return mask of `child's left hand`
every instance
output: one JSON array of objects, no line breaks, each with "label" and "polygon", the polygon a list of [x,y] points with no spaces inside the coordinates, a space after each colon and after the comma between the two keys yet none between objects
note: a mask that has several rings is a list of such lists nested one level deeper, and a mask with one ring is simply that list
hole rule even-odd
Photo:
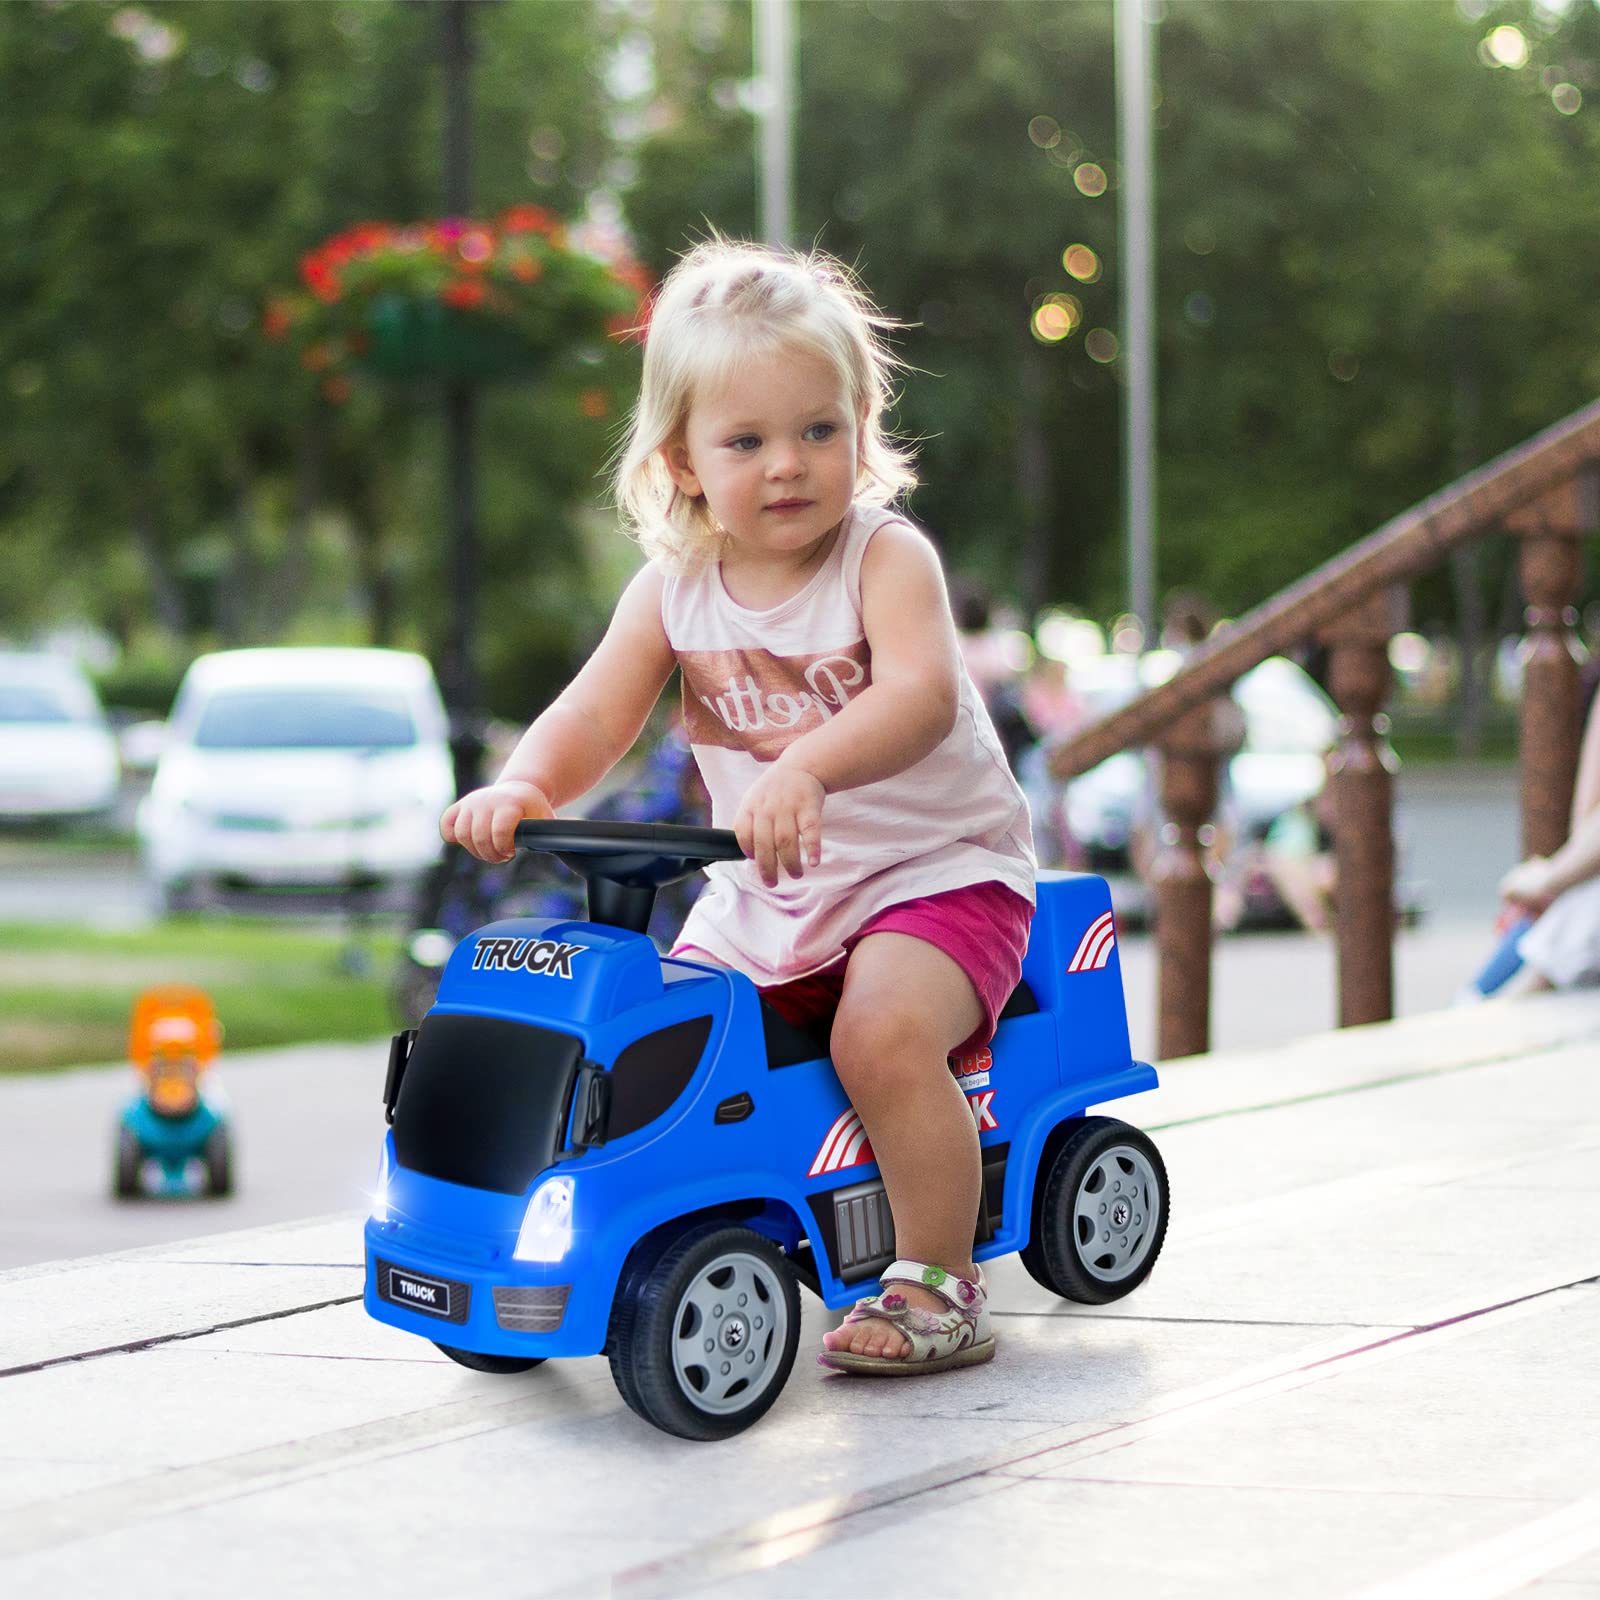
[{"label": "child's left hand", "polygon": [[1543,911],[1559,892],[1559,885],[1554,881],[1555,873],[1548,860],[1540,857],[1532,857],[1512,868],[1501,880],[1499,890],[1501,899],[1537,913]]},{"label": "child's left hand", "polygon": [[821,817],[826,790],[817,777],[797,766],[785,765],[781,760],[768,768],[746,793],[733,827],[742,851],[754,861],[765,886],[777,886],[780,863],[791,878],[800,878],[807,867],[821,863]]}]

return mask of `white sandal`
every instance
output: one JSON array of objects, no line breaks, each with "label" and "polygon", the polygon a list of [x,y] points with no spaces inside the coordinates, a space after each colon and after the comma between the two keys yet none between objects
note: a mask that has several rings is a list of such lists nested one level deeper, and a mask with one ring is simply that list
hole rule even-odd
[{"label": "white sandal", "polygon": [[[987,1286],[980,1267],[976,1269],[976,1281],[958,1277],[937,1266],[909,1260],[896,1260],[881,1274],[882,1293],[860,1299],[840,1326],[873,1318],[892,1325],[912,1347],[907,1354],[891,1357],[825,1349],[816,1357],[820,1365],[851,1374],[883,1376],[920,1375],[990,1361],[996,1351],[987,1309]],[[910,1283],[930,1290],[948,1303],[950,1310],[936,1313],[911,1305],[904,1295],[888,1290],[893,1282]]]}]

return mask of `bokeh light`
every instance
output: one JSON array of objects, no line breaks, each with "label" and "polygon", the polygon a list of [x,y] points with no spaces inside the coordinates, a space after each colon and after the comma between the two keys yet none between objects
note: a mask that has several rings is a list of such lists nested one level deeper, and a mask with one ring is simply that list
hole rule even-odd
[{"label": "bokeh light", "polygon": [[1360,366],[1359,359],[1354,353],[1344,349],[1335,349],[1329,352],[1327,364],[1330,374],[1338,381],[1347,383],[1354,381],[1359,372]]},{"label": "bokeh light", "polygon": [[1085,351],[1096,363],[1109,364],[1115,360],[1118,352],[1118,342],[1116,337],[1109,329],[1097,328],[1090,331],[1085,338]]},{"label": "bokeh light", "polygon": [[1088,197],[1097,197],[1105,193],[1108,183],[1104,169],[1096,163],[1088,162],[1079,165],[1074,172],[1074,182],[1081,193]]},{"label": "bokeh light", "polygon": [[1184,230],[1184,241],[1187,248],[1197,255],[1208,255],[1216,249],[1217,243],[1216,235],[1210,224],[1202,220],[1197,220],[1188,224]]},{"label": "bokeh light", "polygon": [[1397,633],[1391,637],[1387,653],[1391,665],[1397,672],[1410,675],[1418,674],[1426,667],[1431,650],[1428,640],[1421,634],[1408,631]]},{"label": "bokeh light", "polygon": [[1568,116],[1574,115],[1582,107],[1582,93],[1574,84],[1563,82],[1555,85],[1551,92],[1552,102],[1558,112]]},{"label": "bokeh light", "polygon": [[1052,660],[1066,662],[1103,655],[1107,646],[1104,630],[1094,621],[1062,610],[1050,610],[1039,619],[1034,633],[1039,654]]},{"label": "bokeh light", "polygon": [[1065,270],[1080,282],[1090,283],[1098,281],[1102,271],[1100,259],[1093,249],[1083,244],[1072,244],[1063,253],[1062,260]]},{"label": "bokeh light", "polygon": [[1071,295],[1053,293],[1043,297],[1036,303],[1032,318],[1032,330],[1036,339],[1044,343],[1057,343],[1069,336],[1082,320],[1082,305]]},{"label": "bokeh light", "polygon": [[1061,143],[1062,132],[1058,123],[1052,118],[1046,115],[1039,115],[1030,120],[1028,127],[1029,138],[1040,149],[1051,149]]},{"label": "bokeh light", "polygon": [[1526,37],[1518,27],[1510,24],[1503,24],[1493,28],[1486,37],[1485,44],[1488,54],[1494,64],[1514,70],[1519,70],[1527,64],[1531,53]]},{"label": "bokeh light", "polygon": [[1194,291],[1187,296],[1184,303],[1184,314],[1191,323],[1201,327],[1209,327],[1215,319],[1215,305],[1210,295],[1202,291]]}]

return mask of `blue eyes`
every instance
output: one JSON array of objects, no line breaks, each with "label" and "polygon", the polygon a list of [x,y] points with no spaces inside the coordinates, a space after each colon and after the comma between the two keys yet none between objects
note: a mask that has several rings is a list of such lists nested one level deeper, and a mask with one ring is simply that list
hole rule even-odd
[{"label": "blue eyes", "polygon": [[[811,425],[804,431],[802,438],[821,444],[839,432],[838,426],[830,422],[820,422]],[[751,449],[759,448],[761,441],[756,435],[745,435],[728,441],[727,448],[739,453],[750,453]]]}]

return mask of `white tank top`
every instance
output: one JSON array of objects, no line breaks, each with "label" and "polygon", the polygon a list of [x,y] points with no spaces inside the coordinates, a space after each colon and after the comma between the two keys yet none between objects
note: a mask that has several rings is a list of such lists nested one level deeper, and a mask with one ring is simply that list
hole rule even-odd
[{"label": "white tank top", "polygon": [[[992,880],[1034,901],[1035,866],[1028,809],[979,694],[961,667],[959,712],[953,730],[928,757],[894,776],[826,796],[822,816],[822,862],[795,880],[782,873],[776,887],[764,886],[753,862],[715,863],[679,937],[678,945],[698,948],[764,986],[807,975],[831,964],[843,954],[843,942],[874,914],[896,903]],[[857,505],[848,513],[832,552],[802,590],[774,607],[754,611],[732,600],[722,582],[720,564],[665,579],[662,602],[664,630],[682,671],[684,719],[691,747],[711,798],[713,826],[731,828],[749,785],[788,745],[833,716],[871,684],[871,655],[862,622],[861,565],[867,546],[880,526],[909,519],[881,508]]]}]

